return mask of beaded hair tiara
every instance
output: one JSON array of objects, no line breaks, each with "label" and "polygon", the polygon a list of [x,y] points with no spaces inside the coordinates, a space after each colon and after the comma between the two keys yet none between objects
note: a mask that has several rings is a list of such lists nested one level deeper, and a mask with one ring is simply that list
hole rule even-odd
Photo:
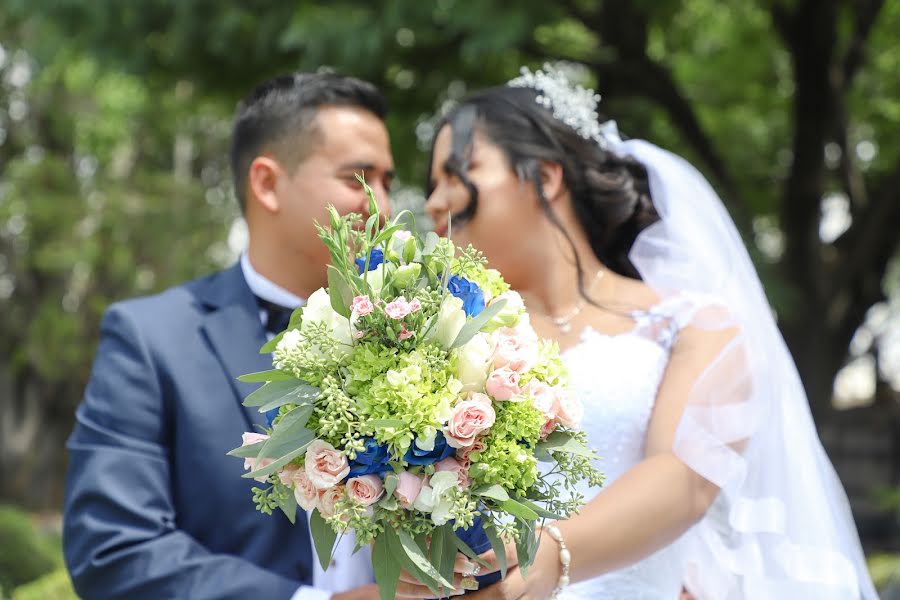
[{"label": "beaded hair tiara", "polygon": [[507,86],[514,87],[531,88],[539,92],[536,98],[536,102],[550,110],[555,118],[569,126],[585,139],[592,140],[602,148],[608,150],[614,144],[621,142],[615,121],[599,122],[597,107],[602,96],[580,85],[573,85],[564,72],[549,64],[545,64],[543,68],[533,72],[524,65],[520,71],[521,75],[508,82]]}]

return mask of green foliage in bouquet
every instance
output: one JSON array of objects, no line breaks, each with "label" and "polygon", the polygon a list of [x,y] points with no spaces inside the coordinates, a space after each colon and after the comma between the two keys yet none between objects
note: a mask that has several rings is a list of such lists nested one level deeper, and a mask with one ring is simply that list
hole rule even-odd
[{"label": "green foliage in bouquet", "polygon": [[373,565],[382,598],[393,598],[401,568],[418,577],[437,596],[450,589],[456,552],[481,561],[457,533],[480,522],[498,557],[505,557],[504,542],[516,542],[520,568],[527,570],[537,546],[536,525],[541,520],[567,517],[582,504],[578,484],[602,485],[602,476],[592,463],[595,456],[576,427],[583,408],[565,390],[567,375],[556,344],[536,337],[522,302],[474,247],[459,253],[450,240],[403,227],[404,214],[384,223],[369,187],[361,180],[369,196],[369,217],[341,216],[331,207],[329,228],[318,226],[319,235],[331,254],[327,289],[319,289],[293,314],[287,329],[261,348],[272,353],[274,369],[244,376],[242,381],[265,383],[243,402],[271,416],[265,433],[244,433],[244,444],[228,454],[245,459],[246,476],[269,485],[252,490],[258,509],[266,514],[280,508],[293,523],[298,505],[310,513],[311,531],[322,568],[328,565],[337,537],[352,528],[358,546],[373,544]]}]

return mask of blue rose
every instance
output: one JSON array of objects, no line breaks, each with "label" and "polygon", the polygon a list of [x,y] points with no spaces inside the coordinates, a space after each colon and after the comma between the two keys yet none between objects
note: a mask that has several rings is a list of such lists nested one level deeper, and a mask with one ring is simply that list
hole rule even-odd
[{"label": "blue rose", "polygon": [[403,459],[410,465],[427,465],[444,459],[452,455],[456,451],[452,447],[448,445],[442,432],[437,432],[435,439],[433,450],[427,451],[421,449],[413,442]]},{"label": "blue rose", "polygon": [[371,474],[381,475],[381,474],[392,470],[391,466],[387,463],[390,459],[387,446],[379,443],[372,437],[363,438],[365,445],[363,451],[357,453],[356,458],[350,462],[350,471],[348,477],[354,477]]},{"label": "blue rose", "polygon": [[[375,270],[378,266],[384,262],[384,255],[381,249],[376,248],[371,251],[369,259],[369,271]],[[365,268],[366,257],[364,256],[355,259],[355,262],[358,268],[358,273],[362,274]]]},{"label": "blue rose", "polygon": [[274,419],[278,416],[280,411],[280,407],[276,407],[278,408],[271,409],[265,413],[265,417],[269,428],[273,427]]},{"label": "blue rose", "polygon": [[459,276],[454,275],[449,278],[448,287],[448,291],[454,296],[463,300],[463,308],[467,316],[473,317],[478,315],[485,307],[484,294],[477,284]]}]

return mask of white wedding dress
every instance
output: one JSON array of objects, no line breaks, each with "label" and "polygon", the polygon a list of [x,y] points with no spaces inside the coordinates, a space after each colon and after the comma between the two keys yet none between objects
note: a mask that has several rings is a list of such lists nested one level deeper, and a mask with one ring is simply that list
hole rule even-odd
[{"label": "white wedding dress", "polygon": [[[670,348],[677,336],[677,330],[689,320],[691,312],[682,301],[673,298],[646,312],[631,313],[636,323],[633,330],[617,335],[606,335],[589,328],[584,331],[578,344],[564,351],[562,357],[569,370],[571,389],[584,402],[585,414],[581,427],[587,433],[589,445],[597,451],[601,458],[598,465],[606,477],[607,486],[644,458],[644,444],[658,388],[668,361]],[[562,600],[589,599],[677,600],[684,580],[682,563],[677,542],[631,566],[566,588],[558,597]],[[588,502],[603,490],[583,485],[579,490]]]}]

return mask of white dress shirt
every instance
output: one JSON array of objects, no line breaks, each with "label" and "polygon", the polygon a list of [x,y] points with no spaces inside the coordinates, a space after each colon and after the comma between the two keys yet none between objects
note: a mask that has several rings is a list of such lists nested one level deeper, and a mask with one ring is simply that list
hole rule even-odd
[{"label": "white dress shirt", "polygon": [[[371,564],[371,550],[367,545],[354,554],[355,535],[351,531],[340,538],[333,552],[332,562],[327,572],[321,568],[311,540],[313,551],[313,587],[301,586],[290,600],[330,600],[333,593],[345,591],[374,582],[374,575]],[[243,275],[251,291],[258,297],[278,305],[290,308],[295,308],[304,304],[304,300],[267,279],[254,270],[246,253],[242,253],[240,261]],[[265,327],[266,312],[261,309],[260,317]]]}]

